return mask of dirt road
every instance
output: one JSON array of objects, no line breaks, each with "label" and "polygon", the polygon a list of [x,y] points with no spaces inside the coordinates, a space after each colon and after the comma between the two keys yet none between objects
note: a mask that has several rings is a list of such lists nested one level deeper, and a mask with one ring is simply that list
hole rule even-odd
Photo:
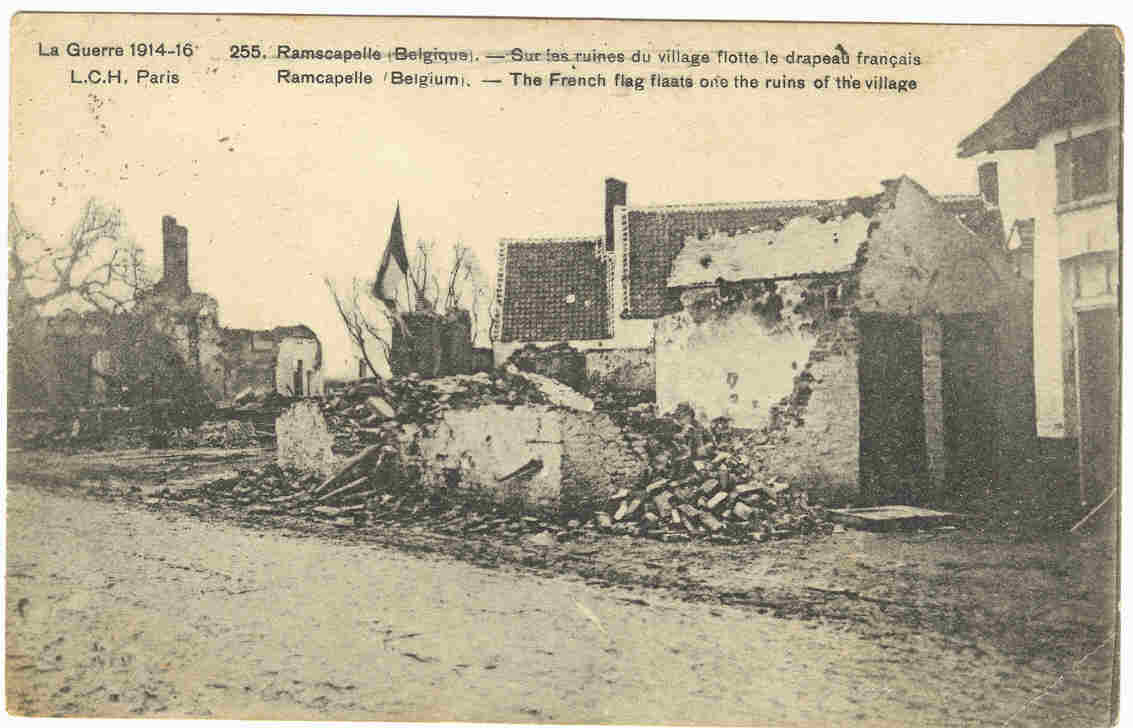
[{"label": "dirt road", "polygon": [[1108,692],[1096,684],[1112,655],[1105,645],[1060,672],[1033,669],[993,650],[970,654],[912,634],[864,637],[834,625],[764,616],[751,609],[679,601],[646,589],[596,588],[577,578],[536,576],[506,567],[492,571],[441,557],[420,558],[368,544],[349,544],[283,530],[262,531],[171,513],[47,492],[15,482],[8,493],[7,708],[12,713],[46,715],[257,718],[685,723],[785,725],[1102,725],[1108,721]]}]

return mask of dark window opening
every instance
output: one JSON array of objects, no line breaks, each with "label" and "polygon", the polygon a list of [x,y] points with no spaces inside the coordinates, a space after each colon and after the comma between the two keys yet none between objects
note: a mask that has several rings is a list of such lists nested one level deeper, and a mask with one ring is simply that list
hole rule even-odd
[{"label": "dark window opening", "polygon": [[1113,191],[1116,186],[1118,143],[1114,129],[1106,129],[1055,145],[1057,180],[1057,200],[1059,204],[1072,202]]}]

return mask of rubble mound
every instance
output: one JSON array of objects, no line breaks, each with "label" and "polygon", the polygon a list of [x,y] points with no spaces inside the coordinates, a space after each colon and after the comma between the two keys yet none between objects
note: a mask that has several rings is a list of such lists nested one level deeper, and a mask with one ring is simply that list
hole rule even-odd
[{"label": "rubble mound", "polygon": [[697,422],[691,408],[682,407],[669,416],[657,417],[650,403],[623,409],[619,424],[625,446],[647,463],[644,476],[627,483],[608,498],[551,513],[498,502],[491,494],[453,482],[426,486],[419,469],[399,448],[398,437],[452,408],[504,403],[553,404],[545,391],[528,374],[512,371],[424,380],[412,375],[386,382],[372,380],[359,382],[342,395],[321,405],[338,455],[350,455],[329,474],[274,464],[165,497],[180,499],[196,498],[246,508],[251,515],[286,515],[331,520],[342,526],[381,522],[428,528],[444,533],[520,535],[539,532],[541,540],[567,541],[585,532],[601,532],[674,541],[700,539],[733,544],[833,531],[822,508],[809,505],[806,493],[782,480],[769,477],[745,451],[744,434],[720,420],[707,427]]},{"label": "rubble mound", "polygon": [[556,404],[553,392],[550,397],[544,390],[549,389],[534,377],[513,369],[428,379],[412,374],[387,380],[372,378],[357,381],[341,394],[322,402],[321,409],[335,440],[334,453],[347,455],[354,454],[366,446],[396,437],[398,429],[407,424],[421,424],[437,421],[446,410],[469,408],[490,404]]},{"label": "rubble mound", "polygon": [[629,447],[648,461],[648,482],[622,489],[611,498],[607,508],[594,515],[597,527],[619,533],[648,536],[670,541],[701,537],[727,542],[780,538],[801,533],[830,532],[833,528],[821,506],[811,506],[806,491],[768,473],[757,452],[750,447],[748,432],[733,429],[725,419],[717,420],[707,427],[698,422],[691,407],[682,405],[670,415],[658,416],[652,403],[644,403],[623,409],[617,419]]},{"label": "rubble mound", "polygon": [[258,447],[267,436],[260,434],[253,423],[239,420],[206,422],[195,428],[183,427],[171,431],[168,437],[168,448],[247,448]]}]

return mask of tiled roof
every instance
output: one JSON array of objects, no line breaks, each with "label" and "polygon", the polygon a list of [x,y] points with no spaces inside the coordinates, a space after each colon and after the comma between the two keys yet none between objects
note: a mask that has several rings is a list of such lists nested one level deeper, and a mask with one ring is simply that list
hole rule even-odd
[{"label": "tiled roof", "polygon": [[[687,240],[714,236],[743,235],[783,229],[792,219],[805,216],[824,221],[836,215],[844,217],[856,211],[869,218],[877,206],[891,201],[891,192],[865,197],[854,197],[843,200],[801,200],[645,206],[620,208],[619,235],[623,238],[625,253],[622,261],[624,281],[624,300],[617,304],[626,318],[656,318],[676,310],[680,302],[665,295],[676,258]],[[978,195],[946,195],[936,198],[945,210],[957,216],[970,227],[982,229],[987,206]]]},{"label": "tiled roof", "polygon": [[627,318],[655,318],[675,310],[678,304],[673,300],[667,300],[665,293],[673,262],[687,238],[704,235],[754,232],[781,227],[792,218],[805,214],[815,214],[832,203],[812,200],[631,207],[624,209],[623,225],[628,243],[623,265],[626,294],[622,306]]},{"label": "tiled roof", "polygon": [[838,216],[822,221],[808,215],[793,218],[781,229],[731,235],[720,233],[702,238],[690,237],[674,261],[668,283],[669,287],[684,287],[712,283],[720,279],[732,281],[788,278],[803,275],[843,273],[850,271],[856,260],[860,244],[866,240],[870,220],[858,211],[844,217]]},{"label": "tiled roof", "polygon": [[1088,29],[1012,96],[1010,100],[977,129],[958,143],[958,157],[969,157],[983,152],[1032,148],[1040,136],[1050,131],[1114,113],[1121,113],[1123,48],[1117,27],[1098,26]]},{"label": "tiled roof", "polygon": [[611,337],[610,312],[611,265],[604,251],[604,237],[598,236],[573,238],[505,239],[500,241],[500,289],[502,293],[502,314],[500,342],[560,341],[602,339]]}]

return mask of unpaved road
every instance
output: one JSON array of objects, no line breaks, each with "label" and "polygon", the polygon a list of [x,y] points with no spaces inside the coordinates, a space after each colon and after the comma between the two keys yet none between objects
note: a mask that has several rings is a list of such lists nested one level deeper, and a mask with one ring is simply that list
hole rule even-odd
[{"label": "unpaved road", "polygon": [[440,557],[420,558],[373,545],[344,543],[285,530],[266,531],[45,491],[10,481],[8,494],[7,709],[16,714],[46,715],[256,718],[601,722],[790,725],[1025,725],[1096,726],[1108,723],[1108,642],[1060,671],[1034,669],[993,650],[974,654],[910,634],[864,638],[836,625],[763,616],[751,609],[679,601],[647,589],[595,588],[576,578],[539,576],[505,568],[493,571]]}]

